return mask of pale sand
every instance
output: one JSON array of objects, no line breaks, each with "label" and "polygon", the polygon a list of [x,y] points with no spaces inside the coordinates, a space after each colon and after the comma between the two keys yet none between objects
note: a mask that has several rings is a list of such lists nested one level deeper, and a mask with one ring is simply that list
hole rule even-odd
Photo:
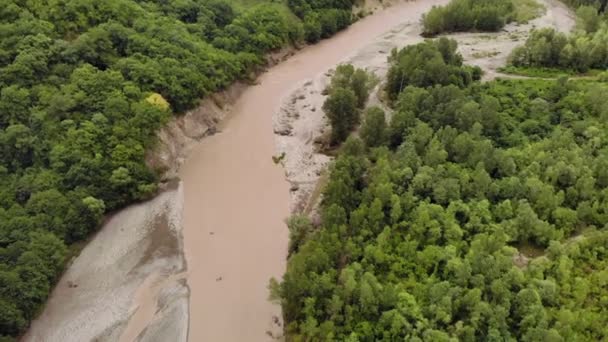
[{"label": "pale sand", "polygon": [[[154,340],[143,331],[155,317],[163,317],[166,334],[174,341],[185,340],[187,329],[187,287],[172,275],[184,272],[186,264],[183,258],[180,233],[181,226],[181,186],[173,190],[166,191],[150,201],[131,206],[114,215],[73,262],[56,286],[42,313],[32,324],[22,341],[43,342],[118,341],[125,330],[125,335],[122,340],[132,340],[139,335],[142,340]],[[160,299],[156,294],[163,291],[170,291],[176,294],[159,305]],[[154,280],[166,277],[170,280],[159,284]],[[154,291],[147,290],[151,284]]]}]

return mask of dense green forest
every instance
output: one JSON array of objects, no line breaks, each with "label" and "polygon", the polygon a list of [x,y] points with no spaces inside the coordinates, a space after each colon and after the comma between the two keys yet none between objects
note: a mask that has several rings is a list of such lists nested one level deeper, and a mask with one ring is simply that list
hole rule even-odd
[{"label": "dense green forest", "polygon": [[[460,65],[455,43],[444,39],[435,43],[427,42],[403,49],[392,59],[387,88],[394,110],[389,120],[379,107],[368,110],[359,137],[348,137],[333,165],[320,209],[322,217],[321,227],[314,227],[306,216],[294,216],[288,223],[291,235],[289,266],[281,283],[271,282],[272,294],[281,301],[288,334],[293,341],[597,341],[608,340],[608,139],[608,84],[586,81],[554,80],[501,80],[484,83],[462,82],[470,79],[470,68]],[[438,69],[424,57],[439,49],[443,64],[441,77],[422,77]],[[419,65],[421,78],[403,78],[402,69],[412,64]]]},{"label": "dense green forest", "polygon": [[[54,0],[36,1],[0,0],[0,340],[17,336],[37,313],[63,268],[71,244],[82,240],[95,231],[105,213],[136,201],[148,198],[156,191],[157,174],[145,166],[144,153],[154,142],[155,133],[170,117],[172,112],[180,113],[194,107],[202,97],[224,88],[239,79],[246,79],[264,63],[264,53],[307,39],[313,41],[332,34],[350,23],[351,1],[320,0],[306,4],[258,1],[252,6],[213,0],[162,1],[158,0]],[[313,28],[321,32],[311,40]],[[305,19],[303,25],[296,15]]]}]

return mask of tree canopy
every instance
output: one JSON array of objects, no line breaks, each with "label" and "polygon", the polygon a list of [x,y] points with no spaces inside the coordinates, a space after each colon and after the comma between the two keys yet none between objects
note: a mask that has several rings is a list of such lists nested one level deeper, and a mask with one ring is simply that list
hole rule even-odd
[{"label": "tree canopy", "polygon": [[[395,91],[392,118],[383,125],[384,113],[372,108],[365,117],[363,141],[350,136],[333,164],[321,206],[322,224],[317,230],[306,223],[299,228],[282,282],[272,284],[273,295],[281,300],[288,335],[295,341],[481,341],[598,341],[608,339],[607,241],[608,209],[608,142],[605,138],[608,86],[599,82],[555,80],[506,80],[464,85],[433,81],[406,85]],[[411,50],[428,49],[429,42],[411,48]],[[378,139],[378,132],[386,132],[386,139]],[[407,61],[392,59],[393,66]],[[403,58],[416,58],[415,54]]]},{"label": "tree canopy", "polygon": [[337,67],[329,85],[328,90],[329,95],[323,105],[323,109],[332,127],[331,138],[331,144],[338,144],[344,141],[360,121],[360,111],[366,104],[373,82],[373,77],[364,70],[355,68],[350,64],[342,64]]},{"label": "tree canopy", "polygon": [[503,28],[505,24],[515,20],[515,6],[512,0],[452,0],[446,6],[435,6],[427,13],[422,17],[423,31],[424,35],[431,36],[446,32],[455,32],[475,30],[482,31],[497,31]]},{"label": "tree canopy", "polygon": [[463,88],[472,82],[481,78],[482,70],[478,67],[472,67],[464,65],[462,55],[457,52],[457,44],[455,40],[443,37],[437,40],[428,40],[420,44],[407,46],[400,50],[394,49],[391,54],[391,63],[386,82],[386,90],[390,100],[395,100],[399,94],[409,85],[421,87],[427,87],[436,84],[444,85],[453,84]]},{"label": "tree canopy", "polygon": [[[35,1],[0,0],[0,340],[18,336],[41,307],[64,265],[68,246],[87,237],[96,230],[106,212],[149,197],[156,192],[157,174],[144,163],[145,152],[154,142],[156,132],[174,113],[179,114],[196,106],[202,97],[223,89],[239,79],[246,79],[264,63],[266,53],[303,40],[306,27],[285,3],[267,1],[251,6],[234,7],[230,2],[219,0],[191,0],[175,1],[153,0],[69,0]],[[350,2],[311,3],[311,12],[323,8],[324,13],[319,19],[322,37],[327,37],[350,23]]]}]

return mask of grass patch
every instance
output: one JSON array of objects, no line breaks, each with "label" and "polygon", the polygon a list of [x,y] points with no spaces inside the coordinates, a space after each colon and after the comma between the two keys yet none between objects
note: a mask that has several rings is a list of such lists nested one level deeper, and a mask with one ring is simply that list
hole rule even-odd
[{"label": "grass patch", "polygon": [[544,14],[546,9],[543,5],[539,3],[535,0],[512,0],[515,7],[515,20],[517,23],[524,24],[535,18],[536,18]]},{"label": "grass patch", "polygon": [[502,68],[498,69],[501,73],[516,75],[531,77],[548,78],[555,78],[563,76],[590,77],[594,77],[599,75],[604,70],[594,69],[590,70],[584,73],[579,72],[575,70],[569,69],[552,68],[538,67],[525,67],[507,66]]},{"label": "grass patch", "polygon": [[488,34],[482,34],[477,37],[477,38],[481,40],[492,40],[497,38],[496,35]]}]

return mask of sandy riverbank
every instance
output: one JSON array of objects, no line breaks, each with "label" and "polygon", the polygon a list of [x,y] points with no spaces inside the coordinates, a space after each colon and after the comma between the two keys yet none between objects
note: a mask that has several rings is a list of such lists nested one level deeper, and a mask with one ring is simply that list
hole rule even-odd
[{"label": "sandy riverbank", "polygon": [[[52,293],[43,312],[34,322],[22,341],[43,342],[94,341],[130,341],[139,336],[140,341],[185,341],[187,331],[188,291],[185,282],[176,278],[168,282],[163,280],[184,272],[186,267],[182,251],[181,226],[182,185],[175,184],[174,188],[166,191],[150,201],[131,206],[112,216],[107,223],[83,250],[64,274]],[[156,317],[162,317],[165,336],[169,338],[163,340],[145,330]],[[165,295],[145,296],[146,288],[160,283],[164,281],[162,291]],[[145,322],[140,319],[146,317]]]}]

